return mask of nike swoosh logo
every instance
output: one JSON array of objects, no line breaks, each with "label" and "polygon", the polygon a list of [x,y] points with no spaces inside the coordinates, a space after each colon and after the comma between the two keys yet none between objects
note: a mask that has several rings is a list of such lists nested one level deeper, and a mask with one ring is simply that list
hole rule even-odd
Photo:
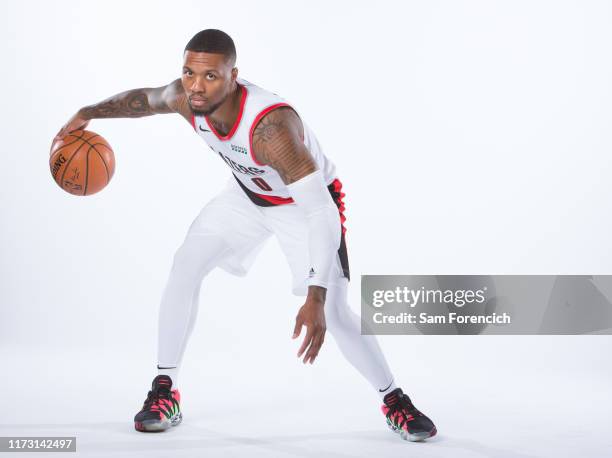
[{"label": "nike swoosh logo", "polygon": [[204,129],[200,126],[197,126],[200,128],[198,129],[204,132],[211,132],[210,130]]},{"label": "nike swoosh logo", "polygon": [[379,392],[383,392],[385,391],[392,385],[393,381],[384,389],[379,389]]}]

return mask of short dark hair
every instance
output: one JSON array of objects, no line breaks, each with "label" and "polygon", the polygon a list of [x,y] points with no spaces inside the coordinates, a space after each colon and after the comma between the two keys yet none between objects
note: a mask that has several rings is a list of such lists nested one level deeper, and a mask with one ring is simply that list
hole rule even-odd
[{"label": "short dark hair", "polygon": [[190,39],[185,48],[185,51],[213,53],[221,54],[225,56],[226,61],[230,61],[233,66],[236,61],[236,51],[234,43],[231,37],[223,31],[215,29],[207,29],[199,32]]}]

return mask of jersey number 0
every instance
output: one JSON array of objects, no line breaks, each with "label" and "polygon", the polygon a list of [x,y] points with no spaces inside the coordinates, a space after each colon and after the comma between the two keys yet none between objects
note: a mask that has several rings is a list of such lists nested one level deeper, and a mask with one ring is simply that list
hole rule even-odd
[{"label": "jersey number 0", "polygon": [[272,189],[266,181],[259,177],[254,177],[256,178],[251,178],[254,183],[261,189],[265,191],[272,191]]}]

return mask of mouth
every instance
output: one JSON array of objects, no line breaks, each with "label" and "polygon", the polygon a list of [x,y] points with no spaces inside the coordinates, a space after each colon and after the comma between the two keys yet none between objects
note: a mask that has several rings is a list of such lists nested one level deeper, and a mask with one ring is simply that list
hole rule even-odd
[{"label": "mouth", "polygon": [[201,107],[207,104],[208,103],[208,99],[198,96],[191,96],[189,99],[191,105],[195,107]]}]

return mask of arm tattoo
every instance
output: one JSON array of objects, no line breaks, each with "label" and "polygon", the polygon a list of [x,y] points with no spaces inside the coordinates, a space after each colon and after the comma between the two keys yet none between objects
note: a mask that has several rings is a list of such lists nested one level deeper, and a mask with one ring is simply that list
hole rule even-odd
[{"label": "arm tattoo", "polygon": [[257,126],[253,134],[253,147],[255,156],[258,161],[275,169],[285,184],[290,184],[315,171],[317,166],[303,142],[303,127],[298,115],[291,109],[286,107],[276,109],[264,116]]},{"label": "arm tattoo", "polygon": [[84,107],[81,111],[84,116],[90,119],[101,118],[112,118],[139,117],[153,115],[155,113],[149,103],[146,92],[142,89],[137,89],[118,94],[97,104]]},{"label": "arm tattoo", "polygon": [[189,120],[191,113],[186,102],[186,98],[179,79],[175,81],[166,86],[155,88],[143,88],[126,91],[111,97],[99,103],[85,107],[80,110],[82,115],[88,119],[105,118],[134,118],[166,113],[178,112]]}]

